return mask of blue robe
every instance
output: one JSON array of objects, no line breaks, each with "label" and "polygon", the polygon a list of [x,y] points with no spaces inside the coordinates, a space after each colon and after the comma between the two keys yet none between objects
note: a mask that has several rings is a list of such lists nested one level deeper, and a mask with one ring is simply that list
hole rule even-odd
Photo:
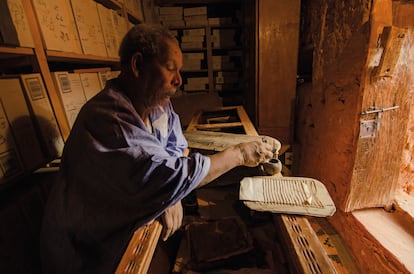
[{"label": "blue robe", "polygon": [[122,256],[132,235],[135,230],[158,217],[169,207],[179,201],[192,191],[206,176],[210,167],[210,159],[198,153],[191,154],[188,158],[183,156],[187,143],[183,135],[178,115],[174,112],[171,103],[163,108],[156,109],[149,114],[153,129],[150,133],[125,93],[117,86],[117,79],[108,82],[104,90],[86,103],[79,113],[64,148],[59,179],[52,188],[45,212],[42,230],[41,245],[42,263],[45,273],[113,273]]}]

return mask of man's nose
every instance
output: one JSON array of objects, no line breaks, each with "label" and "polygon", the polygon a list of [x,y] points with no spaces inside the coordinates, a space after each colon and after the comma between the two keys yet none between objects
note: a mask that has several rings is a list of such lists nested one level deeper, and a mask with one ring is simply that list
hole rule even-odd
[{"label": "man's nose", "polygon": [[181,86],[182,82],[182,78],[180,72],[177,71],[177,72],[174,78],[173,79],[172,85],[178,88],[179,87]]}]

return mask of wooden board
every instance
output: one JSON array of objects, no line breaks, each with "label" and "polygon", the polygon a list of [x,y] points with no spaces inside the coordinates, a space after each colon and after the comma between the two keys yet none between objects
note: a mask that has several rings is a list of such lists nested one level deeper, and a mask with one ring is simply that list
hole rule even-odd
[{"label": "wooden board", "polygon": [[298,51],[299,32],[300,24],[300,1],[292,1],[288,0],[280,1],[266,0],[264,1],[258,1],[258,19],[257,33],[258,53],[256,63],[258,74],[256,93],[256,103],[257,123],[259,134],[271,136],[279,139],[284,143],[291,143],[293,139],[293,124],[294,104],[296,96],[296,86]]},{"label": "wooden board", "polygon": [[200,131],[187,131],[183,133],[187,140],[189,148],[198,149],[217,151],[221,151],[230,146],[236,145],[244,142],[257,141],[262,141],[271,144],[276,154],[280,151],[281,145],[279,141],[274,138],[266,136],[252,136],[241,134],[226,133],[222,132]]},{"label": "wooden board", "polygon": [[274,215],[275,224],[280,228],[280,232],[289,256],[287,256],[292,267],[293,273],[307,273],[311,274],[318,273],[338,273],[332,263],[322,245],[319,241],[315,232],[306,218],[292,215]]},{"label": "wooden board", "polygon": [[136,230],[114,274],[136,274],[147,273],[149,267],[162,229],[162,225],[157,221],[153,221],[153,222],[147,225]]},{"label": "wooden board", "polygon": [[[204,110],[199,110],[192,118],[187,128],[187,131],[204,130],[218,131],[222,131],[225,129],[242,127],[245,135],[257,135],[257,132],[243,106],[232,106],[230,107],[223,107],[214,109]],[[225,117],[235,115],[236,121],[232,122],[224,121],[222,123],[218,123],[212,124],[207,122],[203,122],[202,119],[207,113],[216,113],[216,118]]]}]

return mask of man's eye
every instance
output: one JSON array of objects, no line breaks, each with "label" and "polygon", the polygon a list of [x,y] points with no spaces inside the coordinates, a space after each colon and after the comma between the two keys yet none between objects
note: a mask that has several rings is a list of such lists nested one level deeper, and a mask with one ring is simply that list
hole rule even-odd
[{"label": "man's eye", "polygon": [[167,66],[167,70],[172,71],[174,71],[178,69],[174,66]]}]

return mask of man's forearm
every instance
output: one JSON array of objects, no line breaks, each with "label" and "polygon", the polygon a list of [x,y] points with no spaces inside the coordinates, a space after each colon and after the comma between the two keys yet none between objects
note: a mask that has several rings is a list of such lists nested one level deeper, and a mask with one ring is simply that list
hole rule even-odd
[{"label": "man's forearm", "polygon": [[238,166],[243,165],[244,161],[242,152],[238,146],[232,146],[222,151],[212,155],[209,155],[210,159],[210,169],[207,175],[203,180],[197,187],[201,187],[207,184],[223,174],[234,168]]}]

